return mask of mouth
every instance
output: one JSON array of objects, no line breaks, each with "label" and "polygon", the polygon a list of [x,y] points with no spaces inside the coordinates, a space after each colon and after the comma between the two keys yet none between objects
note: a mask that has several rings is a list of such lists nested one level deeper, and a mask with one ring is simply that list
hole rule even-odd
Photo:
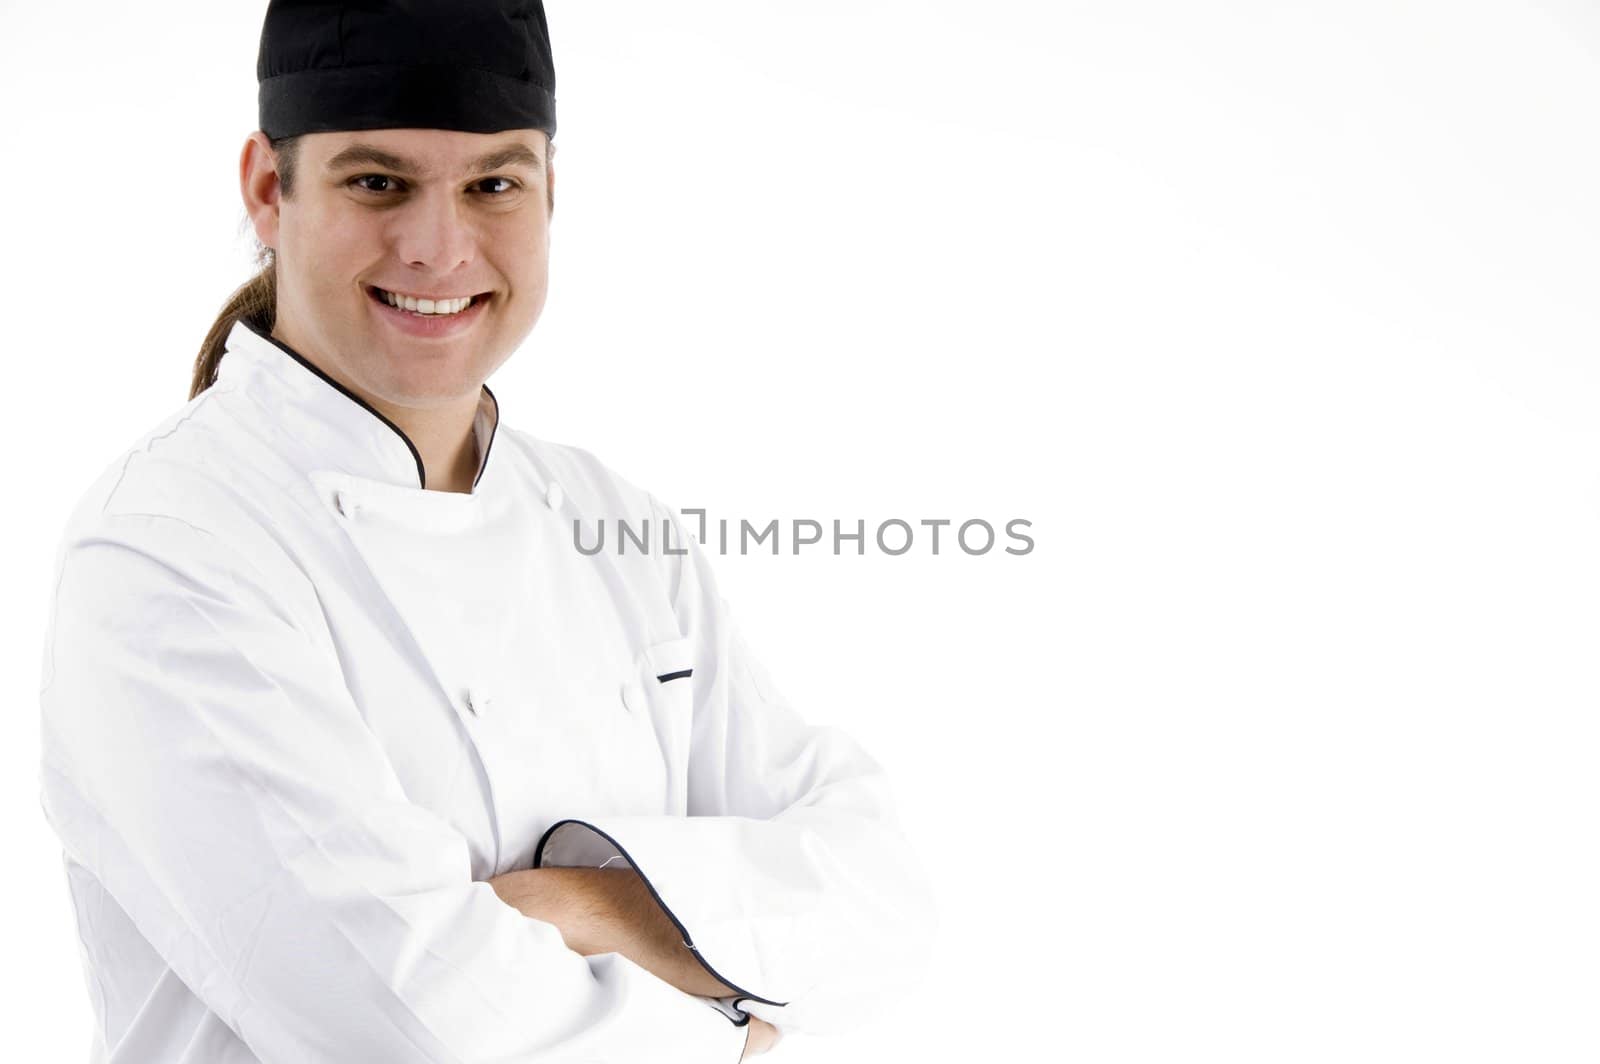
[{"label": "mouth", "polygon": [[495,297],[493,292],[425,298],[411,294],[394,292],[366,284],[365,289],[376,315],[385,321],[389,327],[410,338],[424,340],[449,338],[464,334],[486,313],[486,305]]},{"label": "mouth", "polygon": [[425,298],[383,289],[373,285],[366,285],[366,290],[370,299],[392,309],[418,317],[449,317],[463,313],[487,301],[492,295],[487,292],[461,296]]}]

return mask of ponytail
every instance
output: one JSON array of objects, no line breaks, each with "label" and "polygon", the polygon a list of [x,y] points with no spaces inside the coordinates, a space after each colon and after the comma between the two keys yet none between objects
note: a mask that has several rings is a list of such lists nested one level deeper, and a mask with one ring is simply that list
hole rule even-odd
[{"label": "ponytail", "polygon": [[194,366],[189,398],[193,398],[215,383],[219,364],[226,348],[226,341],[236,322],[246,320],[264,334],[269,334],[274,326],[276,306],[276,266],[271,248],[264,248],[260,257],[264,263],[259,272],[231,295],[204,340]]},{"label": "ponytail", "polygon": [[[216,382],[219,363],[226,349],[226,341],[236,322],[244,319],[264,335],[270,333],[275,323],[277,300],[276,256],[273,249],[257,243],[257,259],[260,271],[231,295],[205,337],[193,367],[189,398],[193,399]],[[290,198],[293,192],[299,144],[299,137],[287,137],[269,141],[275,155],[281,200]]]}]

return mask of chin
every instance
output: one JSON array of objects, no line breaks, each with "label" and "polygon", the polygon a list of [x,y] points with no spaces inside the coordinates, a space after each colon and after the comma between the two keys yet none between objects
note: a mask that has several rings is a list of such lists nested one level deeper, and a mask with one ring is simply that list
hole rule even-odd
[{"label": "chin", "polygon": [[459,359],[451,354],[434,350],[427,353],[434,357],[412,361],[404,366],[387,365],[388,386],[394,401],[411,405],[426,405],[453,400],[475,393],[489,374],[481,371],[481,363],[474,352],[464,352]]}]

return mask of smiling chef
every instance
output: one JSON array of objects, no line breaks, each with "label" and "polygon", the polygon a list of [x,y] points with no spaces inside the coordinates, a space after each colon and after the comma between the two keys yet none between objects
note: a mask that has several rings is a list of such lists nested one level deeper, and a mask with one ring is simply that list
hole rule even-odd
[{"label": "smiling chef", "polygon": [[[841,729],[806,724],[743,645],[698,545],[670,509],[581,451],[502,426],[500,404],[484,382],[528,336],[544,306],[553,192],[554,74],[539,2],[273,2],[265,15],[259,55],[259,123],[240,155],[240,189],[266,264],[229,302],[198,359],[190,401],[114,462],[81,500],[60,547],[42,688],[42,808],[61,840],[95,1018],[97,1062],[730,1062],[763,1052],[784,1032],[834,1032],[868,1020],[927,960],[936,919],[928,875],[904,837],[883,769]],[[655,550],[583,554],[574,547],[573,523],[651,522]]]}]

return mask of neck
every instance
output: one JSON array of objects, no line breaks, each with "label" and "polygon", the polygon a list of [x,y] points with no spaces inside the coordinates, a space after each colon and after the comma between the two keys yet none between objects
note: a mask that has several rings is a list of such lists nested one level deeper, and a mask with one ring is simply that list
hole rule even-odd
[{"label": "neck", "polygon": [[473,430],[479,400],[477,395],[426,408],[400,406],[357,391],[368,402],[392,421],[411,440],[423,462],[428,490],[470,493],[479,469],[477,442]]}]

